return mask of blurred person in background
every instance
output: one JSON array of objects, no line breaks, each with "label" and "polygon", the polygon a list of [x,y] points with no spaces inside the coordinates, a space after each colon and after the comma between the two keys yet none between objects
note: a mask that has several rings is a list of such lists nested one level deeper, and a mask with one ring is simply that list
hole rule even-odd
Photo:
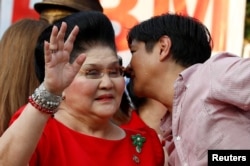
[{"label": "blurred person in background", "polygon": [[34,63],[34,53],[37,40],[40,34],[49,24],[45,22],[27,18],[18,21],[10,26],[5,32],[2,37],[0,41],[0,92],[0,137],[8,126],[10,119],[14,112],[28,101],[28,96],[32,94],[35,89],[39,84],[39,82],[34,71],[35,70]]},{"label": "blurred person in background", "polygon": [[37,13],[39,13],[39,19],[42,20],[46,21],[51,24],[55,21],[60,19],[73,13],[75,13],[81,11],[87,11],[91,10],[103,12],[103,9],[99,1],[100,0],[43,0],[42,2],[38,2],[34,4],[34,8]]}]

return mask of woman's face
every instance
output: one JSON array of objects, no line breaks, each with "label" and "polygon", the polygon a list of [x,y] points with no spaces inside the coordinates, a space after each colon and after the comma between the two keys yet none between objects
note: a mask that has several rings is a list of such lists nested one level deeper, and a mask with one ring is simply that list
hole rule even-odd
[{"label": "woman's face", "polygon": [[68,107],[72,112],[83,115],[91,116],[96,116],[102,118],[108,118],[112,117],[115,112],[119,109],[120,104],[122,95],[124,91],[125,83],[124,78],[120,74],[120,68],[118,59],[114,51],[108,47],[104,46],[99,46],[91,49],[86,52],[86,59],[77,75],[76,76],[70,86],[65,89],[64,94],[66,98],[65,101]]}]

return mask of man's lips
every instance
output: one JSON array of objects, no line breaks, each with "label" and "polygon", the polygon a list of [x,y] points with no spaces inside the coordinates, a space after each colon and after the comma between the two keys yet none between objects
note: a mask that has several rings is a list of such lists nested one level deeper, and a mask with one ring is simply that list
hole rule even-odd
[{"label": "man's lips", "polygon": [[128,78],[129,78],[133,77],[134,73],[133,75],[133,70],[130,68],[125,68],[124,72],[124,76]]}]

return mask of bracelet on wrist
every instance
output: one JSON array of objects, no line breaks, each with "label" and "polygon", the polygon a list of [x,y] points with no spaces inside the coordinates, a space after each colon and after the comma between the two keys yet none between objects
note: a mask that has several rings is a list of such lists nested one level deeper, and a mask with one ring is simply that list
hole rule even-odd
[{"label": "bracelet on wrist", "polygon": [[58,107],[62,99],[62,96],[55,95],[46,90],[43,83],[36,89],[35,89],[34,93],[29,97],[29,103],[33,106],[40,111],[48,114],[52,114],[56,113]]}]

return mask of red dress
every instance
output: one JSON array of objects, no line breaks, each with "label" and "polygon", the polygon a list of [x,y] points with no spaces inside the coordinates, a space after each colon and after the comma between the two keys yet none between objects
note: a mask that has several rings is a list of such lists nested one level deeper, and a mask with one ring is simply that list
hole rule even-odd
[{"label": "red dress", "polygon": [[[164,154],[160,145],[156,134],[154,138],[152,132],[135,130],[124,129],[126,133],[126,137],[120,140],[107,140],[86,135],[77,132],[65,126],[54,118],[50,118],[47,123],[36,149],[30,161],[29,166],[70,166],[68,165],[76,166],[164,166]],[[142,146],[140,154],[137,152],[132,140],[131,137],[136,135],[139,134],[139,137],[144,137],[145,141]],[[11,122],[13,122],[20,114],[23,109],[22,107],[14,116]]]},{"label": "red dress", "polygon": [[144,122],[138,115],[135,110],[131,112],[131,117],[129,122],[121,125],[120,127],[121,127],[125,129],[140,130],[138,131],[147,132],[150,136],[151,134],[151,138],[153,138],[157,137],[158,139],[157,141],[156,139],[155,146],[157,152],[158,150],[158,153],[155,153],[159,155],[157,158],[166,158],[163,156],[165,155],[160,152],[162,149],[165,143],[164,142],[160,142],[159,138],[155,130],[151,128],[147,125]]}]

